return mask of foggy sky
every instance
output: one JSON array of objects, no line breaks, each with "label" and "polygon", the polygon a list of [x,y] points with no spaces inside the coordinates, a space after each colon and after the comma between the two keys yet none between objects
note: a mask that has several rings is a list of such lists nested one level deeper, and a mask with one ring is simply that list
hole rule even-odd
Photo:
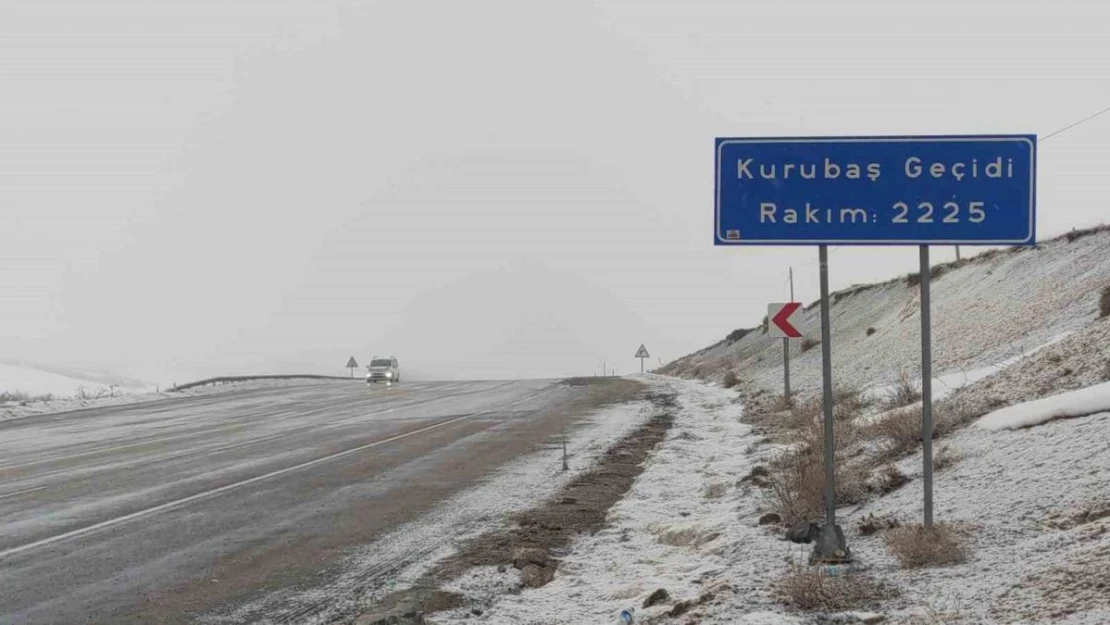
[{"label": "foggy sky", "polygon": [[[102,368],[163,384],[213,374],[311,371],[342,374],[348,356],[396,355],[411,375],[444,378],[592,375],[606,361],[623,373],[639,369],[634,350],[646,342],[654,362],[673,359],[759,322],[768,302],[785,298],[787,266],[795,266],[798,300],[817,297],[816,249],[712,247],[713,137],[765,135],[1025,133],[1044,135],[1110,104],[1110,41],[1105,36],[1105,10],[1093,2],[535,2],[480,0],[470,2],[184,1],[89,3],[0,0],[0,356]],[[1109,114],[1040,145],[1037,226],[1041,238],[1107,219]],[[916,249],[840,249],[831,258],[833,288],[915,270]],[[951,259],[952,249],[936,249],[935,261]]]}]

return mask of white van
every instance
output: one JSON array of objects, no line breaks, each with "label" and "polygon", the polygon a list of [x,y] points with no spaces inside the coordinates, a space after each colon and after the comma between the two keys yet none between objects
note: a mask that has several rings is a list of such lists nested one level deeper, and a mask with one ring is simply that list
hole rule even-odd
[{"label": "white van", "polygon": [[381,382],[400,383],[400,374],[398,361],[396,357],[374,357],[367,367],[366,383],[371,384],[377,382]]}]

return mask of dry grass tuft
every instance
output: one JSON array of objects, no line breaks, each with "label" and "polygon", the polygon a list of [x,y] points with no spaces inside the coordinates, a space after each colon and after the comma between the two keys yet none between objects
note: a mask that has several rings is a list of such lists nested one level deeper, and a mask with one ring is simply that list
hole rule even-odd
[{"label": "dry grass tuft", "polygon": [[987,412],[988,410],[984,403],[980,402],[976,405],[962,401],[947,401],[934,404],[933,419],[933,436],[934,440],[948,435],[968,425]]},{"label": "dry grass tuft", "polygon": [[900,458],[916,450],[922,442],[921,429],[921,408],[906,408],[894,412],[883,419],[870,424],[866,428],[866,437],[877,441],[880,459],[890,460]]},{"label": "dry grass tuft", "polygon": [[[844,451],[855,448],[861,438],[861,429],[852,419],[835,419],[836,412],[834,407],[833,433],[836,450],[836,461],[845,459]],[[823,455],[824,443],[824,419],[819,417],[808,422],[803,426],[792,432],[799,450],[810,450],[819,454]]]},{"label": "dry grass tuft", "polygon": [[[792,431],[805,431],[822,422],[824,406],[823,397],[819,395],[803,400],[794,400],[789,408],[790,412],[787,419],[782,422],[783,427]],[[861,410],[869,405],[867,400],[858,389],[846,388],[834,391],[833,415],[836,421],[849,421],[858,415]]]},{"label": "dry grass tuft", "polygon": [[774,401],[771,409],[776,412],[781,412],[789,410],[793,408],[795,404],[794,396],[779,395]]},{"label": "dry grass tuft", "polygon": [[[780,413],[776,425],[779,438],[794,446],[791,451],[781,453],[769,462],[764,480],[767,489],[765,496],[769,511],[778,514],[787,525],[819,517],[824,506],[823,493],[825,481],[824,458],[824,425],[822,417],[823,401],[819,396],[803,400],[797,400],[789,412]],[[860,437],[854,418],[861,408],[867,405],[861,394],[853,389],[840,389],[835,394],[833,430],[836,447],[836,493],[838,505],[848,505],[862,501],[869,493],[870,464],[857,462]]]},{"label": "dry grass tuft", "polygon": [[795,400],[789,409],[789,414],[782,424],[786,429],[794,431],[804,430],[812,427],[822,413],[822,400],[818,396],[803,400]]},{"label": "dry grass tuft", "polygon": [[872,402],[859,389],[850,387],[838,389],[834,391],[834,418],[839,419],[850,419],[858,416],[860,411],[870,406]]},{"label": "dry grass tuft", "polygon": [[703,487],[703,495],[705,499],[714,500],[722,498],[727,492],[729,486],[727,482],[717,482],[708,484]]},{"label": "dry grass tuft", "polygon": [[1105,224],[1084,229],[1074,229],[1063,236],[1070,243],[1083,237],[1103,232],[1110,230],[1110,225]]},{"label": "dry grass tuft", "polygon": [[0,392],[0,403],[13,402],[18,402],[23,403],[35,401],[51,401],[55,397],[51,394],[33,395],[20,391]]},{"label": "dry grass tuft", "polygon": [[940,448],[934,456],[933,462],[934,470],[939,472],[948,468],[956,464],[963,458],[962,454],[953,450],[947,445]]},{"label": "dry grass tuft", "polygon": [[888,494],[906,485],[911,481],[909,477],[899,469],[896,465],[888,464],[880,469],[873,484],[875,491],[882,495]]},{"label": "dry grass tuft", "polygon": [[886,533],[885,538],[888,548],[903,568],[909,569],[960,564],[967,560],[968,551],[965,545],[965,538],[953,525],[941,523],[934,525],[933,530],[926,530],[921,524],[894,529]]},{"label": "dry grass tuft", "polygon": [[116,397],[121,393],[113,386],[103,387],[93,390],[87,389],[82,385],[75,388],[74,398],[81,400],[93,400],[111,397],[112,398]]},{"label": "dry grass tuft", "polygon": [[895,587],[883,583],[864,573],[854,572],[838,575],[830,575],[820,568],[803,566],[792,562],[789,570],[782,576],[771,583],[772,594],[782,604],[800,610],[812,612],[836,612],[872,608],[882,601],[896,597],[900,594]]},{"label": "dry grass tuft", "polygon": [[[878,449],[877,461],[881,462],[899,459],[919,450],[923,442],[921,407],[916,406],[894,411],[886,417],[861,428],[861,437],[877,442]],[[932,430],[933,441],[942,438],[969,424],[985,412],[962,403],[939,403],[934,406]],[[958,462],[959,456],[944,459]]]},{"label": "dry grass tuft", "polygon": [[922,613],[914,614],[904,621],[904,625],[953,625],[965,623],[964,616],[958,605],[954,610],[940,610],[930,606],[925,606]]},{"label": "dry grass tuft", "polygon": [[[803,521],[819,518],[824,508],[824,496],[825,476],[823,451],[819,448],[804,448],[798,451],[784,453],[771,460],[768,465],[766,503],[769,510],[779,515],[785,524],[790,525]],[[868,472],[864,466],[845,462],[842,454],[837,454],[836,459],[835,492],[838,505],[850,505],[864,501],[868,492]]]},{"label": "dry grass tuft", "polygon": [[874,327],[868,327],[866,331],[866,336],[870,336],[874,335],[877,331]]},{"label": "dry grass tuft", "polygon": [[739,381],[735,373],[730,370],[725,373],[722,379],[722,386],[725,388],[732,388],[736,386]]},{"label": "dry grass tuft", "polygon": [[911,373],[909,369],[900,369],[893,389],[880,401],[880,407],[885,410],[891,410],[912,404],[922,399],[918,383]]},{"label": "dry grass tuft", "polygon": [[891,514],[876,516],[872,513],[858,520],[856,525],[858,534],[862,536],[870,536],[882,531],[894,529],[902,526],[901,522],[898,518]]}]

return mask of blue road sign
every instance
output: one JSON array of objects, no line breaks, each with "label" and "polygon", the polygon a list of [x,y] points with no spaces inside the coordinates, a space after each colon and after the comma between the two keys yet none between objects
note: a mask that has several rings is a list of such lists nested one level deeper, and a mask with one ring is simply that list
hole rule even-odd
[{"label": "blue road sign", "polygon": [[1035,193],[1036,137],[1032,135],[975,136],[759,138],[720,138],[716,139],[715,245],[804,245],[825,244],[858,245],[977,244],[1031,245],[1035,243]]}]

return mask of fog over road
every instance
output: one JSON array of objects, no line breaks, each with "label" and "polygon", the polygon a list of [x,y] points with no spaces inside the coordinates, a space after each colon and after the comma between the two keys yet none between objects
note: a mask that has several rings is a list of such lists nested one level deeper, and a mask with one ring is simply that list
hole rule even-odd
[{"label": "fog over road", "polygon": [[0,623],[67,623],[190,622],[198,616],[280,588],[317,581],[347,548],[363,544],[422,514],[503,463],[532,450],[568,426],[607,392],[595,386],[570,386],[548,381],[421,383],[370,387],[356,381],[228,391],[223,393],[12,420],[0,424]]}]

